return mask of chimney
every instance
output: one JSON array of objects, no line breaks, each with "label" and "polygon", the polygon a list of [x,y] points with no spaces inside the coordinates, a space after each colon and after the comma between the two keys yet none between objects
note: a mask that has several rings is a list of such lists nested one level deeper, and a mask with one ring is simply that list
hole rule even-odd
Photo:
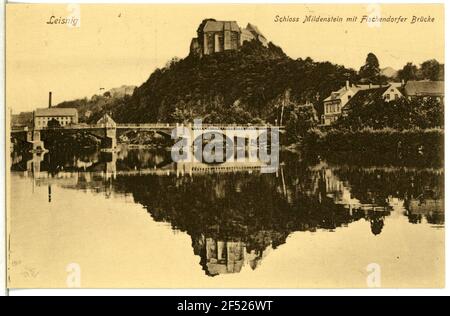
[{"label": "chimney", "polygon": [[346,90],[349,90],[350,87],[349,80],[346,80]]},{"label": "chimney", "polygon": [[49,95],[49,102],[48,107],[51,108],[52,104],[52,93],[50,90]]}]

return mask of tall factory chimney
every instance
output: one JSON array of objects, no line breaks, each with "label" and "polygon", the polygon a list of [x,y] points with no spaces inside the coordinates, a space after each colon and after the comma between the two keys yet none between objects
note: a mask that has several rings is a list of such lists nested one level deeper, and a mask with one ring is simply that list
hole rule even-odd
[{"label": "tall factory chimney", "polygon": [[49,95],[49,102],[48,107],[51,108],[52,104],[52,93],[50,90]]}]

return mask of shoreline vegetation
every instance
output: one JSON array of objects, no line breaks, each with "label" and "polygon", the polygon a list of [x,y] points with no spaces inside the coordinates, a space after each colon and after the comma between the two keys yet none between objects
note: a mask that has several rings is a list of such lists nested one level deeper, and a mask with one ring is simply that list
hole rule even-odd
[{"label": "shoreline vegetation", "polygon": [[328,161],[338,161],[360,165],[380,165],[380,164],[413,166],[433,166],[438,167],[443,166],[444,156],[444,129],[440,128],[435,128],[423,129],[415,128],[403,130],[398,130],[390,128],[377,129],[369,128],[365,128],[360,130],[347,130],[331,129],[327,131],[316,129],[310,130],[300,143],[296,143],[296,149],[304,153],[318,155]]}]

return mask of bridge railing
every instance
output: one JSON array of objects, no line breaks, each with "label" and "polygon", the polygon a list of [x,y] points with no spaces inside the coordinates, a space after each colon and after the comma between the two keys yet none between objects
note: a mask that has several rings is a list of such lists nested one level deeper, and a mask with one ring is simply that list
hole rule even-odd
[{"label": "bridge railing", "polygon": [[119,128],[131,128],[129,129],[138,128],[136,129],[143,128],[152,128],[156,129],[160,128],[163,129],[168,128],[172,128],[172,129],[177,127],[177,125],[172,123],[121,123],[116,125],[118,129]]},{"label": "bridge railing", "polygon": [[[163,123],[126,123],[120,124],[75,124],[58,127],[50,128],[44,128],[38,130],[75,130],[90,129],[109,128],[132,129],[173,129],[177,127],[183,127],[195,129],[253,129],[251,128],[260,129],[275,128],[282,129],[286,128],[283,126],[267,124],[263,125],[263,124],[254,125],[250,124],[245,125],[241,124],[203,124],[199,126],[192,124],[185,124]],[[23,130],[19,130],[16,129],[11,131],[13,132],[25,131]]]},{"label": "bridge railing", "polygon": [[[200,128],[203,129],[214,129],[212,128],[227,129],[232,128],[237,129],[241,129],[256,128],[260,129],[273,128],[277,128],[284,129],[284,126],[277,126],[269,124],[261,125],[262,124],[257,125],[247,124],[248,125],[236,124],[202,124]],[[191,126],[195,129],[195,125]]]},{"label": "bridge railing", "polygon": [[246,124],[248,125],[236,124],[203,124],[199,126],[192,124],[184,124],[162,123],[123,123],[121,124],[116,124],[117,128],[128,128],[132,129],[134,128],[138,129],[141,128],[164,129],[173,129],[177,127],[183,127],[197,129],[241,129],[256,128],[260,129],[271,128],[275,128],[284,129],[284,126],[277,126],[269,124],[263,125],[259,124],[259,125]]}]

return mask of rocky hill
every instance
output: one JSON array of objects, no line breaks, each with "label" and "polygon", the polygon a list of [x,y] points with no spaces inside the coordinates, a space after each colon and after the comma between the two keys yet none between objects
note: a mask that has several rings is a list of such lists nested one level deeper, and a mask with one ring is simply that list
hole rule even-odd
[{"label": "rocky hill", "polygon": [[127,95],[132,95],[136,86],[132,85],[122,85],[122,86],[114,88],[111,89],[105,92],[104,95],[110,96],[114,98],[118,98],[123,97]]},{"label": "rocky hill", "polygon": [[348,80],[358,80],[354,70],[327,62],[315,62],[310,58],[294,60],[288,57],[281,48],[271,43],[266,46],[257,41],[245,42],[239,50],[222,52],[201,57],[189,56],[180,60],[174,59],[161,69],[156,69],[145,83],[136,89],[130,98],[111,109],[113,118],[119,122],[175,122],[190,121],[198,117],[209,123],[247,123],[251,121],[272,121],[278,117],[285,93],[290,90],[290,101],[297,103],[313,102],[319,111],[319,101],[329,95],[331,91],[339,88]]},{"label": "rocky hill", "polygon": [[94,123],[106,112],[110,112],[124,102],[126,102],[136,87],[124,85],[120,87],[111,89],[100,94],[96,94],[89,98],[85,98],[62,102],[56,105],[56,107],[73,108],[77,108],[80,122]]}]

